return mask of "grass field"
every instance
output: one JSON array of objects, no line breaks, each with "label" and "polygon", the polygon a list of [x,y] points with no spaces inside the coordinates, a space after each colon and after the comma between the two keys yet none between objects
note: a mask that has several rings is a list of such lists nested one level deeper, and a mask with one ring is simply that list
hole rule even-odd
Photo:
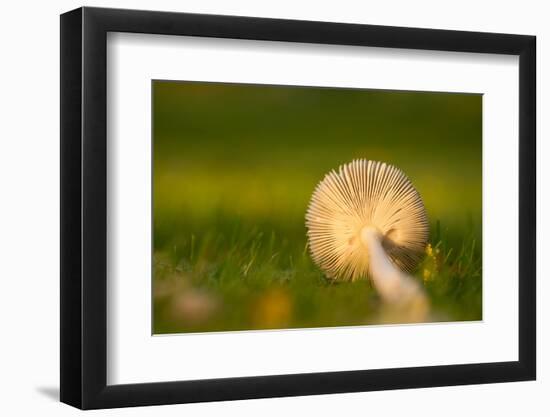
[{"label": "grass field", "polygon": [[368,281],[338,284],[328,281],[312,262],[307,249],[304,216],[313,189],[328,171],[356,158],[380,160],[396,165],[405,171],[422,196],[430,219],[431,233],[425,259],[413,274],[425,286],[432,307],[430,321],[481,320],[482,303],[481,162],[481,96],[476,95],[231,85],[223,84],[154,82],[154,252],[153,257],[154,333],[198,332],[277,328],[317,327],[410,322],[411,318],[385,309]]}]

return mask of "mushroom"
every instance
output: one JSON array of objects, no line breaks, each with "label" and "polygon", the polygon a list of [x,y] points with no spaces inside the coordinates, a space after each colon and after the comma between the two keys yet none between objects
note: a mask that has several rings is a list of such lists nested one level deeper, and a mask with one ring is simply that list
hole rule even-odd
[{"label": "mushroom", "polygon": [[409,275],[422,258],[428,239],[429,227],[424,205],[419,194],[405,174],[399,169],[386,163],[361,159],[343,165],[327,174],[315,189],[306,214],[306,225],[310,252],[314,261],[330,279],[350,281],[369,278],[384,301],[394,304],[415,303],[425,299],[424,292],[416,280]]}]

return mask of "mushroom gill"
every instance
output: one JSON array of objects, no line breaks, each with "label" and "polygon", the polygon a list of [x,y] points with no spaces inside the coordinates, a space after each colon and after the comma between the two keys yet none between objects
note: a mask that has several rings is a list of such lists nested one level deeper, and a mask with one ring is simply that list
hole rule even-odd
[{"label": "mushroom gill", "polygon": [[338,171],[330,171],[315,189],[306,214],[306,223],[310,252],[314,261],[330,279],[351,281],[369,277],[383,299],[392,302],[408,300],[415,295],[422,293],[420,286],[408,273],[412,271],[421,259],[428,239],[429,229],[426,213],[421,197],[405,174],[399,169],[386,163],[362,159],[340,166]]}]

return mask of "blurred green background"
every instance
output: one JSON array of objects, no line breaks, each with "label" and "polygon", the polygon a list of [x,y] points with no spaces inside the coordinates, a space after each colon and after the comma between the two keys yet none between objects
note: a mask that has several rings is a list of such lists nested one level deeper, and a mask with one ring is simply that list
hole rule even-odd
[{"label": "blurred green background", "polygon": [[297,327],[319,327],[415,321],[409,316],[387,312],[368,282],[330,283],[311,261],[306,246],[305,211],[314,188],[327,172],[356,158],[385,161],[401,168],[410,178],[424,200],[432,229],[426,257],[414,275],[427,290],[432,306],[429,321],[481,320],[482,112],[482,95],[188,82],[153,81],[154,218],[154,262],[153,271],[154,305],[153,333],[196,332]]}]

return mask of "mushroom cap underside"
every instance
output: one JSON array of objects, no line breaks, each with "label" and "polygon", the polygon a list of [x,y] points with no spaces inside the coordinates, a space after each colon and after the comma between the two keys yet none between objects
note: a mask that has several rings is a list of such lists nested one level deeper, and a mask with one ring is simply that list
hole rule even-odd
[{"label": "mushroom cap underside", "polygon": [[360,159],[343,165],[327,174],[315,189],[306,214],[306,222],[309,250],[314,261],[330,279],[353,280],[369,277],[369,252],[363,237],[366,233],[375,233],[391,261],[401,270],[411,272],[422,258],[429,234],[429,227],[426,212],[421,197],[405,174],[394,166],[382,162]]}]

